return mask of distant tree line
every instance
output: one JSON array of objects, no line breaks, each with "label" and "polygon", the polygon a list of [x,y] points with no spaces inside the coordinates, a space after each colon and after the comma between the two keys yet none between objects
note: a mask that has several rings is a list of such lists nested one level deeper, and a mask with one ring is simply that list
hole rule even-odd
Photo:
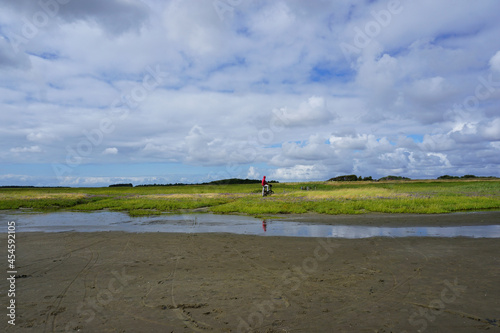
[{"label": "distant tree line", "polygon": [[238,184],[256,184],[261,182],[260,180],[250,179],[246,179],[230,178],[232,179],[228,179],[218,180],[206,183],[202,183],[202,185],[219,185]]},{"label": "distant tree line", "polygon": [[[262,180],[254,179],[246,179],[233,178],[229,179],[226,179],[213,181],[205,183],[201,183],[201,185],[218,185],[239,184],[260,184]],[[279,182],[275,180],[270,180],[272,181],[268,181],[268,183],[279,183]]]},{"label": "distant tree line", "polygon": [[[328,181],[374,181],[407,180],[411,180],[411,178],[400,176],[388,175],[390,176],[383,177],[377,180],[373,180],[371,176],[367,177],[363,177],[354,175],[343,175],[328,179]],[[498,178],[493,176],[485,177],[480,177],[473,175],[465,175],[460,177],[456,176],[444,175],[437,178],[438,180],[445,179],[443,180],[450,179],[467,179],[480,178],[482,179],[487,178],[492,178],[494,179]]]},{"label": "distant tree line", "polygon": [[411,180],[410,178],[401,176],[397,176],[389,175],[390,176],[383,177],[379,179],[379,181],[396,180]]},{"label": "distant tree line", "polygon": [[464,179],[481,178],[491,178],[495,179],[499,177],[492,176],[484,177],[472,175],[464,175],[460,177],[456,176],[444,175],[437,178],[438,179],[445,179],[443,180],[450,179]]},{"label": "distant tree line", "polygon": [[156,184],[142,184],[134,186],[136,187],[147,187],[164,186],[184,186],[191,185],[193,184],[180,183],[176,183],[162,184],[158,184],[154,183]]},{"label": "distant tree line", "polygon": [[12,185],[8,185],[6,186],[0,186],[0,188],[11,188],[15,189],[20,188],[69,188],[71,187],[59,186],[24,186]]},{"label": "distant tree line", "polygon": [[126,184],[114,184],[108,186],[110,187],[133,187],[133,184],[129,183],[124,183]]},{"label": "distant tree line", "polygon": [[[163,186],[175,186],[198,185],[223,185],[246,184],[260,184],[262,180],[251,179],[247,179],[231,178],[229,179],[218,180],[214,181],[201,183],[187,184],[183,183],[167,184],[148,184],[138,185],[135,187]],[[272,180],[267,182],[269,183],[279,183],[278,181]]]},{"label": "distant tree line", "polygon": [[364,178],[360,176],[359,177],[355,175],[343,175],[341,176],[335,177],[328,180],[329,181],[373,181],[372,177],[371,176],[367,177],[364,177]]}]

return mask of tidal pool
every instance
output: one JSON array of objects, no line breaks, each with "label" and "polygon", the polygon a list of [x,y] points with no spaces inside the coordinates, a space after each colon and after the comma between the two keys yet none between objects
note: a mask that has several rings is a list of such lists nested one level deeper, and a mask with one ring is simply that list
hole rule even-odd
[{"label": "tidal pool", "polygon": [[375,237],[461,237],[484,238],[500,238],[500,225],[457,226],[439,227],[419,226],[397,227],[384,227],[316,224],[312,223],[280,220],[264,220],[246,216],[203,214],[168,215],[141,217],[130,217],[126,213],[103,211],[90,213],[74,212],[61,212],[41,214],[27,213],[0,213],[0,220],[4,227],[0,232],[7,232],[7,221],[16,221],[16,232],[98,232],[115,231],[139,233],[152,232],[185,233],[226,233],[267,236],[325,237],[353,239]]}]

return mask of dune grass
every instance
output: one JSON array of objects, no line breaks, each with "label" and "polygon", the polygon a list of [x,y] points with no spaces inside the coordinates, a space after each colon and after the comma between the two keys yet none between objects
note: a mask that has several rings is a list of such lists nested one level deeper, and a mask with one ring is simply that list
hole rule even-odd
[{"label": "dune grass", "polygon": [[[439,181],[428,181],[346,182],[319,182],[274,184],[275,195],[264,198],[260,196],[261,189],[258,184],[232,185],[200,185],[157,187],[111,188],[60,188],[0,189],[0,210],[30,209],[36,211],[55,211],[62,210],[85,211],[108,210],[128,212],[132,216],[151,215],[199,210],[225,214],[242,214],[259,215],[312,213],[331,214],[360,214],[373,212],[390,213],[410,213],[429,214],[467,211],[500,210],[500,180]],[[300,189],[307,187],[311,190],[307,191]]]}]

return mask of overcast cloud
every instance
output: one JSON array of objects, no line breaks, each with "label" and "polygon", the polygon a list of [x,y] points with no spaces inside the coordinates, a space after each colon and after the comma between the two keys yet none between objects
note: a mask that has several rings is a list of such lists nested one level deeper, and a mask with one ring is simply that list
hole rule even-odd
[{"label": "overcast cloud", "polygon": [[150,183],[195,182],[237,177],[263,177],[280,181],[323,180],[346,173],[377,178],[391,174],[415,178],[434,178],[443,174],[500,176],[500,2],[495,0],[348,1],[306,0],[231,0],[141,0],[0,0],[0,185],[98,186],[121,182]]}]

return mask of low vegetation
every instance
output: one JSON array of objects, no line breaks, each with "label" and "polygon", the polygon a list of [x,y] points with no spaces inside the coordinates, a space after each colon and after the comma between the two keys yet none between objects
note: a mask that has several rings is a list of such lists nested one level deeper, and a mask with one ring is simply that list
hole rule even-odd
[{"label": "low vegetation", "polygon": [[328,214],[359,214],[376,212],[389,213],[413,213],[428,214],[467,211],[500,210],[500,179],[463,178],[459,179],[434,180],[358,181],[354,182],[338,181],[274,184],[273,189],[275,194],[269,197],[261,197],[261,186],[255,183],[239,184],[220,184],[156,186],[144,186],[140,187],[120,186],[101,188],[0,188],[0,210],[28,209],[34,211],[57,211],[62,210],[85,211],[108,210],[128,212],[132,216],[187,212],[209,212],[227,214],[245,214],[258,215],[315,213]]},{"label": "low vegetation", "polygon": [[359,177],[355,175],[344,175],[342,176],[338,176],[330,179],[327,181],[371,181],[373,180],[371,176],[368,177],[364,177],[364,178],[360,176]]}]

